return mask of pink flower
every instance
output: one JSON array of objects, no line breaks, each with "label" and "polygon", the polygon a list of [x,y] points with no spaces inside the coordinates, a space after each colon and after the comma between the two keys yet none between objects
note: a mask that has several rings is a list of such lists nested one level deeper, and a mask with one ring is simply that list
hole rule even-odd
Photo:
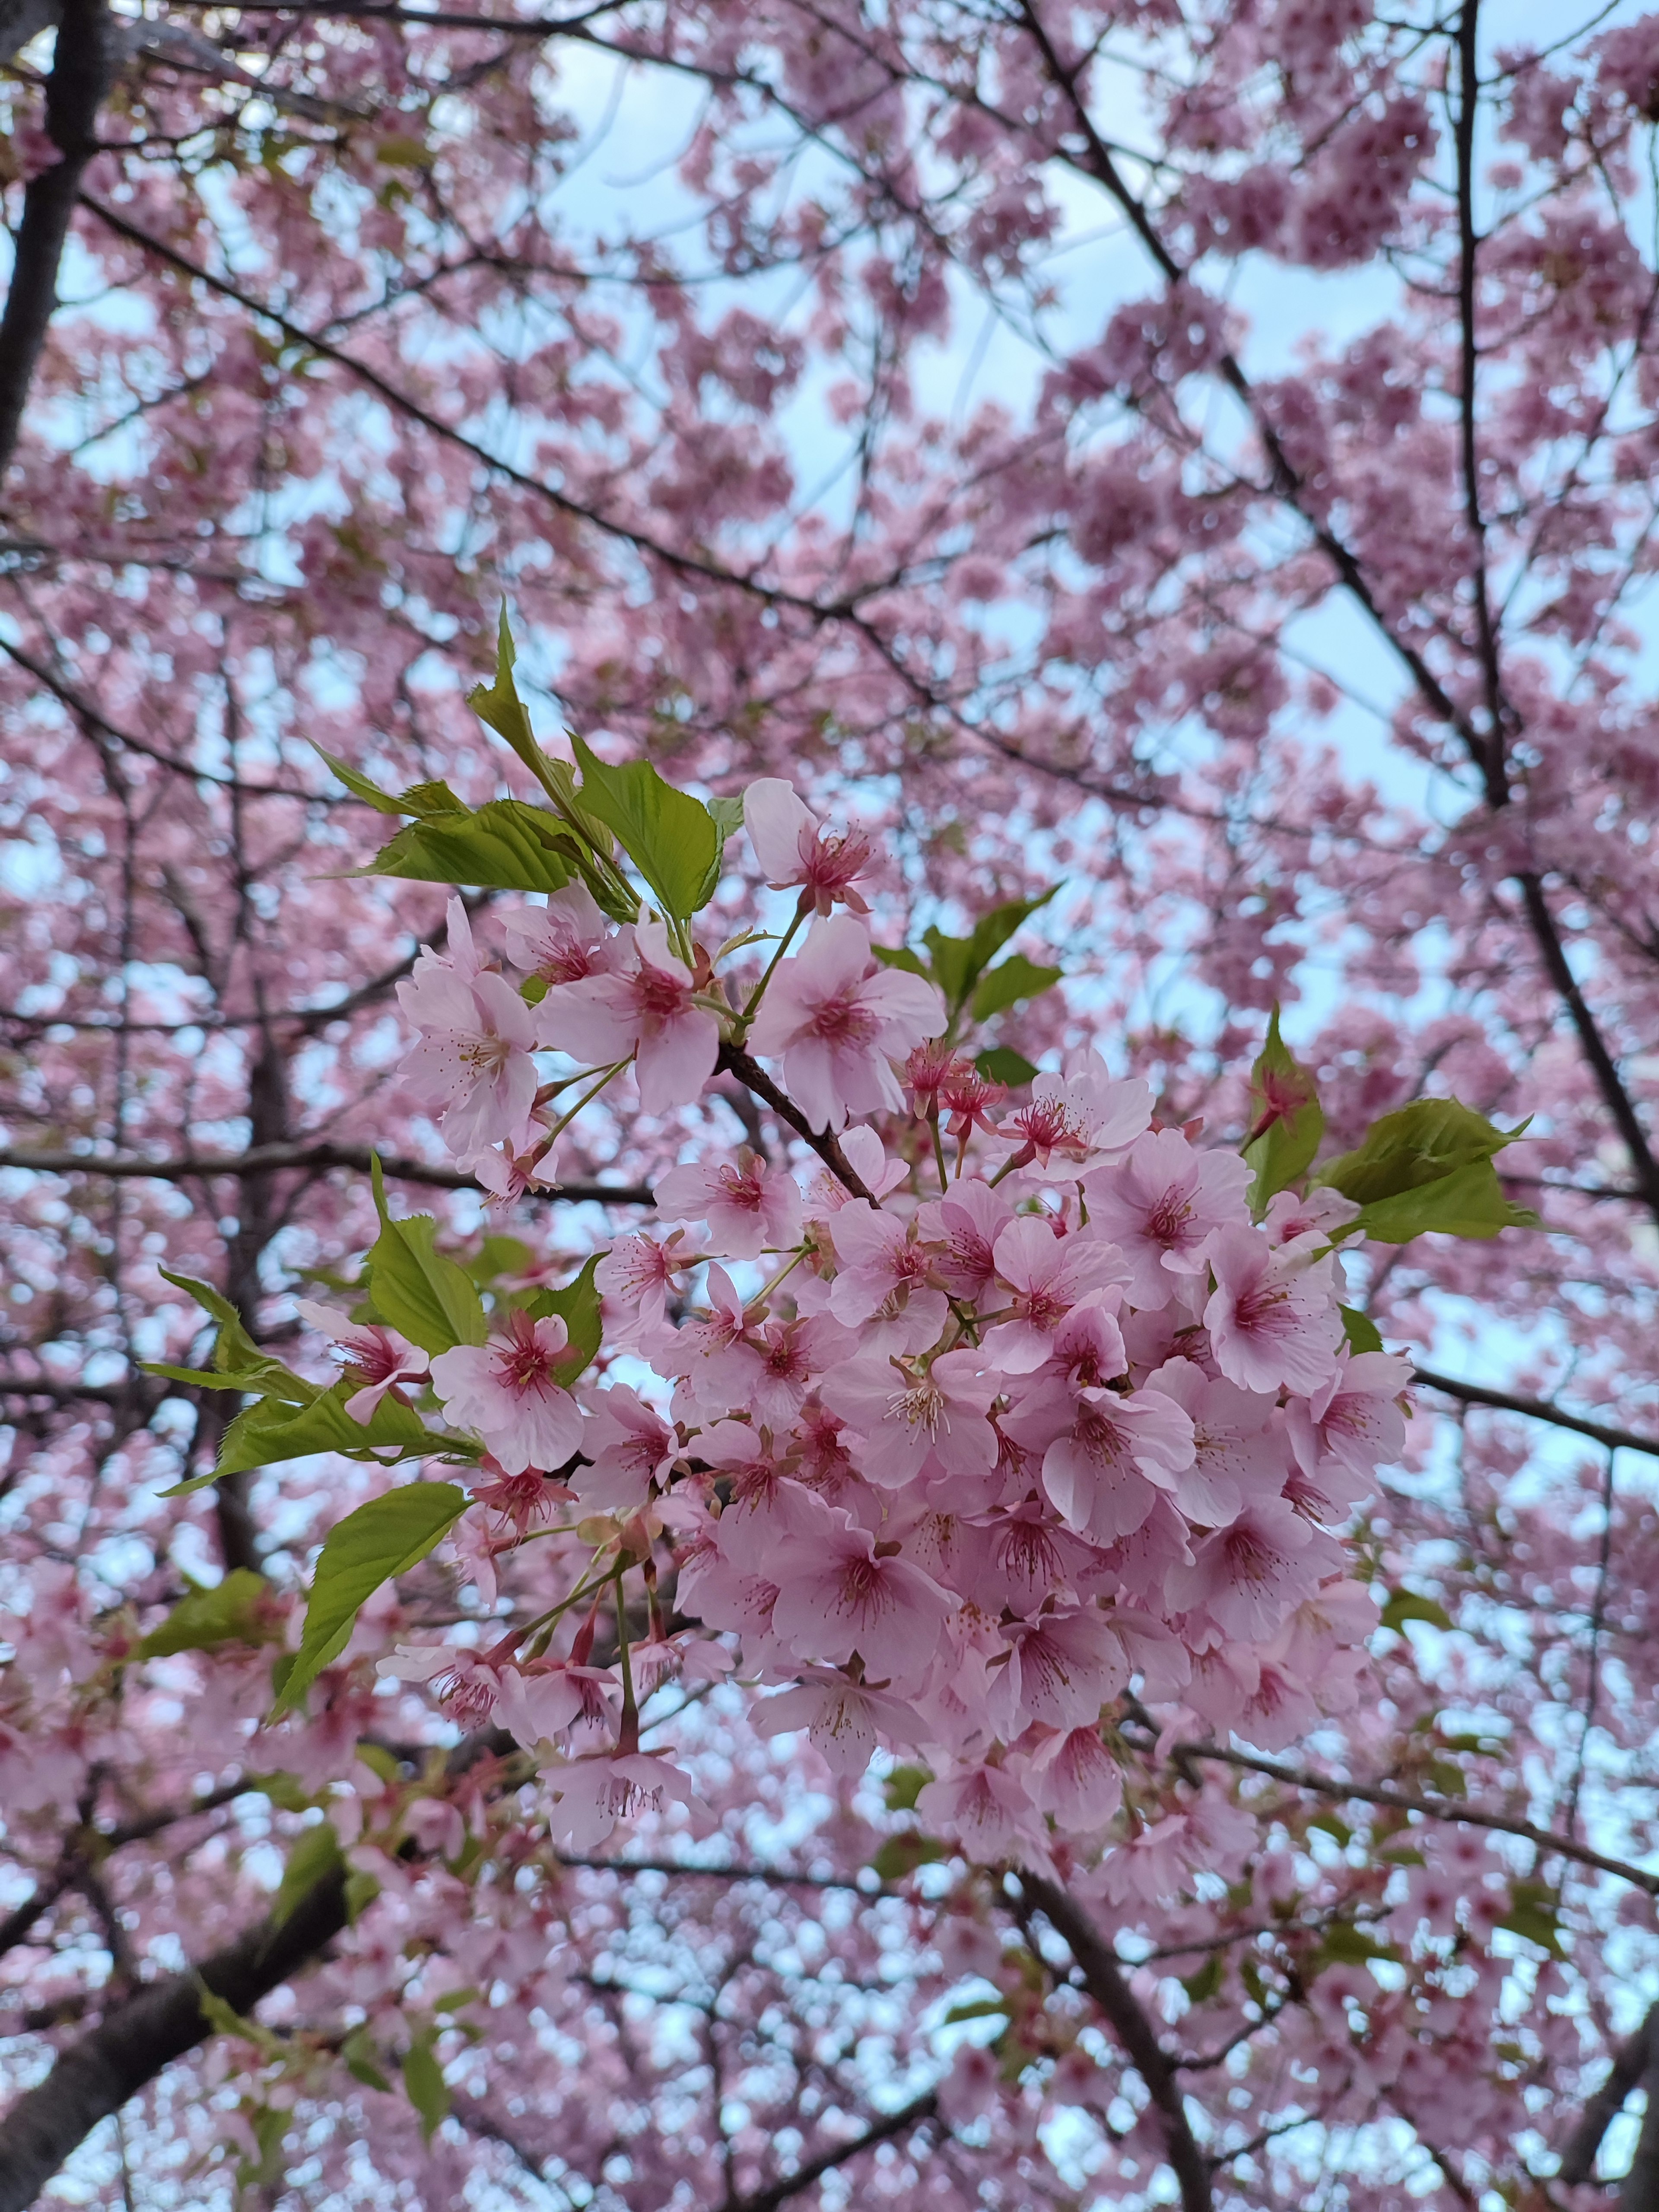
[{"label": "pink flower", "polygon": [[344,1404],[349,1418],[367,1427],[381,1401],[389,1392],[407,1403],[401,1384],[423,1386],[428,1380],[428,1357],[394,1329],[381,1324],[358,1324],[317,1302],[303,1298],[295,1302],[301,1316],[347,1352],[346,1374],[360,1385]]},{"label": "pink flower", "polygon": [[1152,1111],[1152,1092],[1143,1079],[1112,1079],[1098,1055],[1091,1052],[1070,1056],[1065,1074],[1040,1074],[1034,1082],[1031,1102],[999,1125],[998,1140],[1012,1148],[1013,1163],[1051,1179],[1069,1180],[1079,1170],[1119,1152],[1146,1129]]},{"label": "pink flower", "polygon": [[1343,1357],[1334,1374],[1308,1399],[1291,1399],[1287,1410],[1290,1439],[1299,1464],[1309,1476],[1317,1478],[1333,1459],[1352,1476],[1369,1483],[1379,1465],[1396,1462],[1405,1450],[1406,1421],[1398,1400],[1412,1379],[1409,1361],[1379,1352]]},{"label": "pink flower", "polygon": [[578,1852],[587,1852],[609,1836],[618,1821],[662,1809],[666,1802],[691,1805],[694,1796],[687,1777],[663,1759],[635,1751],[584,1757],[544,1771],[544,1778],[551,1787],[554,1802],[549,1827],[555,1840]]},{"label": "pink flower", "polygon": [[839,1271],[830,1291],[830,1309],[837,1320],[852,1327],[876,1317],[896,1318],[901,1312],[914,1324],[916,1348],[934,1341],[945,1324],[949,1307],[944,1293],[930,1283],[932,1254],[916,1240],[914,1224],[908,1227],[893,1216],[862,1203],[845,1207],[836,1215],[832,1231]]},{"label": "pink flower", "polygon": [[695,1004],[691,972],[670,948],[665,925],[644,922],[618,935],[618,963],[613,969],[550,987],[535,1015],[538,1041],[595,1066],[635,1058],[641,1103],[647,1113],[665,1113],[696,1097],[714,1070],[720,1042],[720,1026],[714,1013]]},{"label": "pink flower", "polygon": [[[864,1124],[848,1127],[840,1137],[843,1156],[878,1203],[889,1193],[908,1181],[912,1169],[905,1159],[889,1159],[877,1132]],[[824,1223],[848,1205],[866,1203],[852,1193],[825,1167],[813,1175],[807,1187],[805,1203],[807,1220]]]},{"label": "pink flower", "polygon": [[994,1250],[997,1237],[1015,1216],[1009,1199],[977,1177],[954,1182],[947,1197],[922,1205],[916,1216],[923,1236],[945,1248],[934,1262],[937,1275],[950,1293],[973,1303],[983,1300],[996,1274]]},{"label": "pink flower", "polygon": [[1128,1685],[1131,1672],[1121,1645],[1097,1607],[1046,1610],[1033,1620],[1011,1623],[1003,1631],[1009,1642],[1009,1656],[991,1703],[1003,1735],[1012,1739],[1033,1722],[1064,1730],[1097,1722],[1104,1705]]},{"label": "pink flower", "polygon": [[1059,1237],[1043,1217],[1022,1214],[999,1232],[994,1249],[997,1272],[1012,1291],[1014,1317],[992,1327],[983,1338],[987,1358],[1008,1374],[1030,1373],[1050,1356],[1054,1333],[1073,1307],[1091,1292],[1122,1284],[1126,1272],[1115,1249],[1080,1234]]},{"label": "pink flower", "polygon": [[782,963],[775,973],[755,1020],[750,1041],[757,1054],[782,1058],[786,1086],[813,1128],[840,1130],[852,1113],[903,1110],[903,1094],[889,1061],[945,1029],[946,1018],[942,1000],[933,984],[902,970],[883,970],[872,959],[867,930],[849,915],[815,921],[800,955]]},{"label": "pink flower", "polygon": [[1131,1271],[1127,1296],[1136,1307],[1161,1307],[1174,1290],[1172,1276],[1198,1273],[1204,1265],[1203,1245],[1212,1231],[1228,1222],[1244,1224],[1249,1220],[1243,1196],[1252,1172],[1240,1157],[1220,1152],[1198,1152],[1178,1131],[1166,1130],[1139,1136],[1121,1164],[1091,1173],[1085,1185],[1091,1227],[1121,1250]]},{"label": "pink flower", "polygon": [[615,1513],[632,1511],[647,1502],[652,1482],[665,1478],[681,1449],[678,1432],[627,1385],[617,1384],[586,1397],[587,1419],[581,1448],[592,1464],[577,1470],[572,1480],[584,1504],[599,1511]]},{"label": "pink flower", "polygon": [[503,1668],[494,1716],[526,1749],[552,1741],[568,1745],[601,1734],[608,1737],[615,1724],[621,1688],[611,1670],[564,1661],[540,1660],[524,1667]]},{"label": "pink flower", "polygon": [[753,1706],[750,1718],[757,1733],[768,1739],[805,1729],[834,1773],[854,1781],[862,1776],[879,1743],[911,1744],[917,1740],[919,1723],[914,1711],[896,1698],[828,1668],[807,1668],[801,1683]]},{"label": "pink flower", "polygon": [[864,1480],[884,1488],[900,1488],[915,1480],[930,1464],[946,1475],[969,1475],[990,1472],[998,1459],[998,1437],[988,1417],[997,1384],[979,1371],[977,1355],[963,1351],[942,1354],[924,1372],[870,1358],[857,1358],[825,1377],[819,1389],[822,1399],[858,1436],[854,1461]]},{"label": "pink flower", "polygon": [[851,831],[842,836],[829,836],[786,780],[763,777],[750,784],[744,793],[744,823],[770,888],[781,890],[801,885],[800,908],[827,916],[838,901],[860,915],[869,911],[866,900],[852,886],[856,878],[868,871],[872,858],[871,841],[864,834]]},{"label": "pink flower", "polygon": [[1226,1378],[1246,1389],[1274,1394],[1283,1386],[1305,1394],[1316,1390],[1332,1376],[1342,1331],[1328,1262],[1315,1262],[1294,1249],[1275,1250],[1257,1230],[1230,1225],[1215,1233],[1207,1255],[1218,1284],[1205,1309],[1204,1320],[1217,1363]]},{"label": "pink flower", "polygon": [[1047,1845],[1042,1820],[1019,1777],[1002,1767],[976,1763],[927,1784],[918,1795],[915,1809],[929,1827],[960,1839],[971,1859],[992,1865],[1003,1859],[1047,1859]]},{"label": "pink flower", "polygon": [[438,1109],[439,1124],[453,1152],[465,1159],[501,1140],[520,1152],[531,1143],[538,1079],[531,1052],[536,1039],[532,1012],[503,976],[479,968],[462,902],[453,898],[449,907],[449,951],[447,957],[423,951],[409,978],[397,985],[400,1006],[422,1035],[403,1063],[416,1097]]},{"label": "pink flower", "polygon": [[1166,1362],[1146,1377],[1146,1388],[1164,1393],[1186,1412],[1194,1427],[1194,1457],[1191,1466],[1175,1475],[1171,1492],[1182,1513],[1200,1524],[1217,1526],[1234,1519],[1248,1497],[1279,1494],[1286,1472],[1286,1435],[1273,1398],[1243,1390],[1224,1379],[1209,1377],[1193,1362],[1178,1357]]},{"label": "pink flower", "polygon": [[769,1321],[750,1339],[761,1363],[749,1386],[752,1416],[778,1431],[787,1429],[798,1417],[816,1377],[847,1362],[859,1347],[857,1336],[823,1313],[787,1321]]},{"label": "pink flower", "polygon": [[432,1361],[433,1383],[451,1421],[476,1430],[506,1472],[516,1475],[532,1467],[549,1471],[562,1466],[581,1446],[581,1419],[574,1400],[556,1380],[556,1367],[568,1344],[565,1323],[558,1316],[533,1320],[520,1309],[509,1316],[504,1330],[492,1334],[484,1346],[458,1346]]},{"label": "pink flower", "polygon": [[1172,1487],[1171,1478],[1190,1462],[1193,1450],[1191,1424],[1182,1409],[1159,1392],[1144,1389],[1127,1395],[1104,1389],[1083,1389],[1069,1398],[1056,1391],[1032,1391],[1004,1421],[1004,1427],[1017,1441],[1042,1450],[1042,1488],[1067,1525],[1095,1543],[1105,1544],[1139,1530],[1154,1507],[1158,1489]]},{"label": "pink flower", "polygon": [[1174,1565],[1167,1576],[1166,1592],[1170,1605],[1183,1609],[1202,1608],[1224,1634],[1252,1643],[1269,1638],[1294,1607],[1316,1589],[1322,1577],[1340,1568],[1343,1556],[1340,1546],[1314,1528],[1280,1498],[1254,1501],[1232,1523],[1213,1533],[1197,1545],[1192,1564]]},{"label": "pink flower", "polygon": [[594,1282],[605,1301],[632,1310],[637,1326],[659,1324],[665,1320],[666,1297],[684,1264],[675,1249],[684,1234],[677,1230],[664,1242],[638,1233],[617,1240],[595,1268]]},{"label": "pink flower", "polygon": [[573,884],[549,896],[544,906],[531,906],[503,917],[502,923],[514,964],[554,984],[563,984],[614,969],[623,959],[626,950],[617,931],[608,924],[586,885]]},{"label": "pink flower", "polygon": [[707,1221],[714,1244],[723,1256],[735,1260],[753,1261],[764,1249],[786,1249],[799,1243],[802,1223],[802,1201],[799,1185],[785,1167],[766,1165],[751,1150],[740,1150],[736,1165],[697,1162],[673,1168],[656,1187],[655,1200],[665,1218]]},{"label": "pink flower", "polygon": [[1030,1757],[1027,1781],[1039,1809],[1054,1816],[1062,1827],[1075,1832],[1103,1827],[1115,1814],[1122,1800],[1122,1774],[1103,1741],[1097,1726],[1084,1726],[1053,1735]]},{"label": "pink flower", "polygon": [[779,1586],[772,1616],[774,1630],[797,1656],[841,1665],[859,1654],[868,1677],[902,1691],[917,1687],[927,1674],[953,1605],[945,1594],[930,1577],[897,1555],[896,1545],[878,1545],[869,1531],[835,1511],[817,1543],[779,1563]]}]

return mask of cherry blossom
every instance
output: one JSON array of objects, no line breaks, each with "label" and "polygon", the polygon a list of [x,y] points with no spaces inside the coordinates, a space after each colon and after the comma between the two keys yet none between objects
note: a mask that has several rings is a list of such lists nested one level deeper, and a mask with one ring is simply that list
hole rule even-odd
[{"label": "cherry blossom", "polygon": [[503,1140],[520,1151],[529,1143],[538,1080],[531,1053],[536,1036],[531,1011],[503,976],[477,966],[464,907],[457,898],[450,902],[450,953],[422,952],[408,980],[398,985],[398,1002],[420,1037],[402,1064],[415,1096],[441,1109],[439,1117],[447,1140],[465,1158]]},{"label": "cherry blossom", "polygon": [[616,963],[610,969],[551,986],[535,1012],[537,1042],[593,1065],[617,1063],[633,1055],[641,1103],[647,1113],[663,1113],[697,1094],[714,1069],[720,1037],[716,1017],[696,1003],[691,972],[670,946],[665,925],[642,922],[618,938]]},{"label": "cherry blossom", "polygon": [[1341,1328],[1329,1294],[1329,1261],[1317,1261],[1287,1245],[1276,1252],[1252,1229],[1239,1226],[1222,1228],[1212,1239],[1208,1255],[1217,1287],[1204,1309],[1204,1322],[1224,1376],[1244,1389],[1272,1392],[1286,1384],[1304,1393],[1320,1389],[1333,1376]]},{"label": "cherry blossom", "polygon": [[574,1397],[556,1381],[559,1362],[568,1346],[567,1325],[556,1316],[535,1320],[520,1309],[508,1315],[506,1326],[481,1346],[459,1346],[432,1359],[432,1382],[450,1420],[475,1429],[507,1474],[517,1475],[533,1467],[545,1471],[562,1467],[580,1446],[581,1419]]},{"label": "cherry blossom", "polygon": [[397,1331],[380,1323],[358,1324],[313,1300],[298,1299],[295,1310],[308,1325],[332,1339],[347,1354],[347,1374],[359,1384],[344,1403],[350,1419],[367,1425],[382,1399],[391,1393],[404,1397],[403,1386],[420,1387],[428,1380],[428,1357]]},{"label": "cherry blossom", "polygon": [[872,866],[872,843],[863,833],[851,831],[840,836],[828,835],[788,782],[780,778],[763,777],[747,786],[744,803],[744,822],[765,878],[773,889],[800,888],[800,910],[827,916],[837,902],[860,916],[869,912],[867,902],[854,884]]},{"label": "cherry blossom", "polygon": [[799,1184],[787,1169],[769,1165],[745,1148],[734,1163],[690,1163],[672,1170],[656,1187],[656,1202],[665,1217],[707,1221],[714,1244],[727,1259],[753,1260],[765,1249],[787,1249],[799,1240],[803,1208]]},{"label": "cherry blossom", "polygon": [[778,967],[750,1036],[755,1052],[782,1060],[785,1083],[816,1130],[839,1130],[852,1113],[902,1109],[902,1094],[890,1063],[945,1027],[945,1010],[933,985],[902,970],[884,970],[873,959],[867,930],[849,915],[815,921],[801,952]]}]

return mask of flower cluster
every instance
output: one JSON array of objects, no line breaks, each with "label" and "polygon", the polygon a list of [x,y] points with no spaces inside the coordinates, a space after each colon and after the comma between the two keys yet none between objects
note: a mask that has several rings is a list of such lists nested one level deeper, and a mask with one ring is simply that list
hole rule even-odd
[{"label": "flower cluster", "polygon": [[[670,1676],[708,1680],[738,1664],[763,1733],[806,1730],[835,1772],[856,1777],[878,1746],[921,1757],[933,1772],[918,1809],[977,1856],[1036,1863],[1109,1844],[1122,1793],[1107,1722],[1156,1705],[1273,1749],[1350,1703],[1375,1613],[1334,1531],[1401,1442],[1405,1361],[1346,1341],[1340,1242],[1359,1209],[1334,1190],[1280,1194],[1253,1214],[1247,1161],[1154,1121],[1151,1091],[1080,1048],[1014,1103],[961,1051],[935,982],[876,957],[855,880],[870,849],[860,837],[830,838],[785,785],[751,787],[746,817],[763,873],[800,896],[787,939],[757,984],[729,986],[704,948],[659,920],[611,926],[586,890],[574,886],[508,921],[509,944],[533,991],[483,967],[459,906],[447,954],[426,953],[402,994],[422,1034],[410,1070],[458,1152],[499,1189],[549,1173],[563,1086],[587,1099],[630,1066],[647,1113],[694,1098],[729,1047],[769,1062],[819,1158],[811,1182],[751,1151],[686,1161],[658,1182],[662,1234],[623,1237],[596,1270],[609,1343],[637,1363],[631,1381],[569,1375],[564,1321],[516,1310],[429,1364],[386,1331],[342,1331],[361,1408],[383,1390],[428,1382],[447,1424],[482,1455],[463,1554],[490,1588],[500,1553],[555,1525],[600,1532],[601,1570],[574,1583],[534,1631],[462,1662],[447,1648],[386,1663],[438,1680],[458,1717],[494,1719],[549,1757],[554,1832],[585,1847],[633,1808],[685,1798],[684,1778],[639,1742],[639,1704]],[[594,1630],[606,1598],[623,1649],[595,1666]],[[622,1589],[641,1577],[647,1632],[629,1631]],[[561,1053],[580,1073],[544,1084],[536,1054]],[[659,1583],[672,1574],[676,1628],[666,1626]]]}]

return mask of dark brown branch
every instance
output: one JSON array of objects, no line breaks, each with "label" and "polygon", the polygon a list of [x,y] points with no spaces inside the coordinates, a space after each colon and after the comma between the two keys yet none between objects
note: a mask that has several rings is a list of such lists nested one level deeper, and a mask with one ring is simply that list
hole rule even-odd
[{"label": "dark brown branch", "polygon": [[0,2123],[0,2212],[25,2212],[87,2135],[169,2064],[205,2040],[211,2030],[200,2004],[203,1986],[243,2016],[251,2013],[264,1996],[314,1961],[347,1923],[344,1870],[321,1878],[277,1927],[268,1919],[189,1972],[167,1977],[131,1998],[59,2057],[45,2081],[17,2100]]},{"label": "dark brown branch", "polygon": [[[252,1177],[284,1170],[320,1170],[337,1168],[368,1174],[371,1158],[369,1147],[304,1142],[255,1147],[236,1155],[198,1155],[156,1159],[74,1153],[0,1152],[0,1167],[58,1174],[85,1174],[121,1179],[144,1179],[178,1182],[200,1176]],[[532,1194],[555,1200],[650,1206],[655,1202],[648,1185],[575,1184],[538,1189]],[[403,1158],[382,1158],[381,1166],[387,1178],[442,1188],[481,1190],[485,1187],[464,1171]]]},{"label": "dark brown branch", "polygon": [[1152,2022],[1133,1993],[1119,1959],[1089,1917],[1057,1884],[1021,1869],[1017,1877],[1021,1889],[1066,1942],[1080,1972],[1084,1988],[1100,2008],[1143,2082],[1159,2116],[1167,2159],[1178,2183],[1183,2212],[1213,2212],[1211,2168],[1191,2130],[1175,2061],[1163,2048]]},{"label": "dark brown branch", "polygon": [[1659,1897],[1659,1873],[1646,1871],[1516,1816],[1496,1814],[1455,1799],[1407,1790],[1389,1784],[1369,1784],[1339,1780],[1214,1743],[1182,1744],[1171,1753],[1178,1765],[1200,1759],[1226,1764],[1243,1771],[1254,1771],[1335,1802],[1352,1801],[1516,1836],[1531,1843],[1543,1851],[1561,1856],[1631,1883],[1651,1896]]},{"label": "dark brown branch", "polygon": [[1615,2050],[1608,2075],[1588,2102],[1562,2153],[1557,2179],[1565,2185],[1577,2186],[1591,2181],[1598,2151],[1607,2130],[1648,2069],[1650,2052],[1659,2042],[1659,2006],[1654,2006],[1633,2034]]},{"label": "dark brown branch", "polygon": [[732,1074],[809,1145],[851,1195],[876,1202],[874,1196],[850,1164],[836,1135],[812,1130],[801,1112],[750,1055],[738,1048],[724,1042],[720,1048],[717,1069]]},{"label": "dark brown branch", "polygon": [[1612,1449],[1626,1449],[1659,1458],[1659,1439],[1570,1413],[1548,1401],[1448,1378],[1433,1370],[1413,1369],[1413,1383],[1435,1390],[1468,1404],[1515,1413],[1589,1437]]},{"label": "dark brown branch", "polygon": [[798,2168],[795,2172],[763,2190],[736,2200],[732,2212],[771,2212],[791,2197],[812,2186],[826,2174],[842,2166],[858,2155],[937,2115],[937,2093],[930,2090],[891,2114],[877,2120],[859,2136],[823,2152]]},{"label": "dark brown branch", "polygon": [[27,400],[57,301],[60,264],[84,172],[96,149],[98,112],[113,75],[117,32],[104,0],[65,0],[46,94],[45,130],[62,157],[37,173],[26,186],[22,218],[16,235],[11,278],[0,324],[0,481],[14,454]]}]

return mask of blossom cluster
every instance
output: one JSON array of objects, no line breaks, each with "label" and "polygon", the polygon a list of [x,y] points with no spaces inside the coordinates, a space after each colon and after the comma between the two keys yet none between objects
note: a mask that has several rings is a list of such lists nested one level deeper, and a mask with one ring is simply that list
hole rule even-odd
[{"label": "blossom cluster", "polygon": [[[639,1703],[656,1686],[741,1673],[763,1735],[805,1730],[836,1773],[856,1777],[878,1746],[928,1765],[919,1812],[977,1857],[1036,1863],[1109,1843],[1122,1795],[1109,1723],[1154,1705],[1273,1749],[1351,1702],[1375,1612],[1334,1531],[1402,1443],[1405,1361],[1346,1342],[1340,1242],[1359,1209],[1334,1189],[1278,1193],[1255,1218],[1246,1160],[1154,1121],[1152,1091],[1080,1048],[1014,1103],[956,1047],[936,984],[877,958],[855,884],[868,846],[825,834],[786,785],[750,787],[747,823],[763,874],[799,894],[795,920],[759,984],[729,988],[704,950],[657,920],[614,927],[580,884],[507,920],[519,985],[484,963],[458,902],[447,952],[424,954],[402,995],[420,1034],[410,1069],[459,1156],[498,1192],[549,1179],[565,1085],[584,1102],[630,1066],[646,1112],[695,1097],[732,1044],[772,1063],[820,1158],[811,1181],[748,1150],[678,1165],[656,1187],[665,1234],[623,1237],[598,1264],[608,1346],[635,1378],[574,1381],[564,1318],[501,1310],[485,1340],[427,1356],[384,1325],[334,1327],[352,1369],[354,1417],[426,1387],[477,1456],[463,1553],[489,1588],[501,1553],[557,1528],[600,1533],[603,1571],[578,1581],[544,1622],[483,1652],[420,1646],[381,1663],[395,1677],[434,1679],[457,1718],[495,1722],[546,1756],[556,1834],[580,1847],[643,1805],[690,1799],[684,1776],[640,1741]],[[623,1581],[645,1578],[647,1633],[629,1646]],[[623,1649],[594,1663],[602,1598]],[[538,1051],[580,1063],[576,1077],[544,1084]],[[659,1574],[672,1573],[672,1629]]]}]

